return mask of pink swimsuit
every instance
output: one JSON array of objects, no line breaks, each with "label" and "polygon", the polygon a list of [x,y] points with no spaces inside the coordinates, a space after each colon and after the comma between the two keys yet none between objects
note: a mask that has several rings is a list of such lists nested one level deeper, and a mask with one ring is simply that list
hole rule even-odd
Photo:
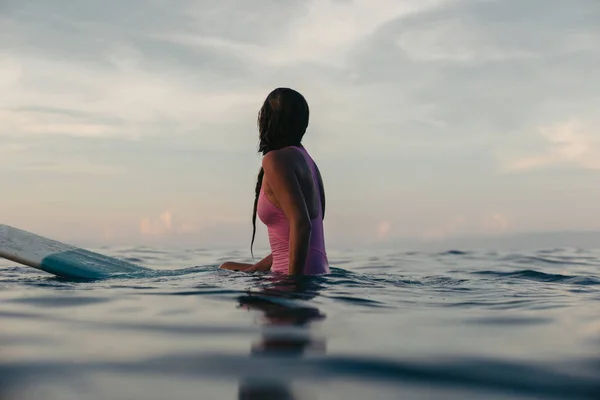
[{"label": "pink swimsuit", "polygon": [[[269,240],[271,248],[273,260],[271,272],[282,274],[289,274],[289,225],[284,212],[270,201],[261,187],[258,203],[257,213],[262,222],[267,226]],[[326,274],[330,272],[325,248],[322,211],[320,192],[315,164],[306,150],[302,147],[292,146],[302,153],[311,170],[318,200],[318,204],[319,210],[316,217],[312,221],[312,228],[308,255],[304,270],[304,274],[309,275]]]}]

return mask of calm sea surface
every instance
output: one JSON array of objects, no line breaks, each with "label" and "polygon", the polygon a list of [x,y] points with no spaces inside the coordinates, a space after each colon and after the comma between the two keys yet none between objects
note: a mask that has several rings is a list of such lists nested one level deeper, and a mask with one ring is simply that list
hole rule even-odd
[{"label": "calm sea surface", "polygon": [[215,266],[224,259],[242,259],[245,252],[186,251],[171,252],[142,248],[116,248],[95,250],[165,271],[152,276],[89,282],[70,282],[0,259],[0,399],[68,400],[73,399],[361,399],[600,399],[600,251],[561,249],[517,253],[461,252],[432,253],[395,251],[351,252],[329,252],[334,272],[329,276],[302,280],[220,271]]}]

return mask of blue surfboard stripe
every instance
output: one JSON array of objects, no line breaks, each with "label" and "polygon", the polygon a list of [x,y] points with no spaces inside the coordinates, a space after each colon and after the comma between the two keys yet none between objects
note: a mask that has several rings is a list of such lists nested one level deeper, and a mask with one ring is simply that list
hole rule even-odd
[{"label": "blue surfboard stripe", "polygon": [[41,263],[41,269],[52,274],[69,279],[83,279],[96,280],[118,275],[153,271],[149,269],[132,263],[106,256],[83,249],[76,249],[63,252],[51,254],[43,259]]}]

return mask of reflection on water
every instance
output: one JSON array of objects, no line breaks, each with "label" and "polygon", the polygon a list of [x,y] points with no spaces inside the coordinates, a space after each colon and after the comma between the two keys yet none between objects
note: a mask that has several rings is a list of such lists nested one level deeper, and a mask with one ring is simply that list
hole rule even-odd
[{"label": "reflection on water", "polygon": [[[325,339],[316,337],[311,328],[313,322],[322,320],[326,317],[315,307],[294,302],[301,299],[305,303],[317,296],[321,287],[314,279],[307,277],[267,276],[266,280],[267,284],[258,291],[253,291],[238,298],[240,307],[249,310],[258,310],[263,314],[262,323],[264,327],[260,340],[253,343],[251,353],[252,357],[288,357],[301,358],[309,351],[318,354],[325,354],[326,350]],[[239,400],[257,400],[261,399],[284,400],[300,400],[300,394],[293,391],[289,382],[271,375],[269,371],[263,371],[264,376],[247,378],[240,384],[239,393]],[[270,328],[280,328],[288,326],[294,330],[271,332]]]}]

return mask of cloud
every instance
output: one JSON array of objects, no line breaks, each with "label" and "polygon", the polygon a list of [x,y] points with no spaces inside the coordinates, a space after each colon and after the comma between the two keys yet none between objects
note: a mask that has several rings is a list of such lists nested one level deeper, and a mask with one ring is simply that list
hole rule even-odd
[{"label": "cloud", "polygon": [[165,211],[157,218],[151,218],[145,217],[140,220],[140,233],[144,236],[163,236],[171,234],[173,231],[173,223],[172,221],[173,217],[171,211]]},{"label": "cloud", "polygon": [[[365,107],[356,115],[368,116],[374,121],[387,120],[388,124],[368,124],[369,128],[395,133],[398,148],[416,150],[421,154],[472,154],[478,152],[485,156],[493,155],[494,149],[506,142],[522,144],[531,139],[524,136],[524,130],[533,125],[547,123],[557,115],[579,115],[591,113],[600,106],[597,95],[600,85],[590,75],[589,71],[600,59],[600,42],[589,39],[600,36],[600,7],[588,1],[586,7],[574,7],[565,1],[533,0],[527,2],[508,0],[483,2],[473,1],[454,2],[386,24],[370,37],[353,54],[354,71],[357,77],[353,83],[376,110]],[[389,143],[396,139],[390,134]]]},{"label": "cloud", "polygon": [[[257,67],[292,67],[304,64],[320,65],[335,68],[344,68],[349,66],[348,56],[360,42],[390,21],[437,7],[450,0],[407,0],[400,2],[393,0],[358,0],[354,1],[322,0],[302,3],[288,2],[286,7],[271,5],[257,13],[255,6],[248,10],[240,3],[244,13],[242,16],[235,11],[227,19],[235,20],[236,24],[232,26],[233,35],[217,28],[212,35],[204,29],[189,29],[185,32],[170,32],[147,35],[151,38],[160,39],[188,46],[199,50],[208,48],[214,51],[235,54],[239,58],[251,62]],[[199,24],[207,24],[207,11],[203,5],[200,12],[194,14]],[[239,34],[240,24],[245,30],[242,35]],[[213,10],[212,18],[222,10]],[[263,24],[263,19],[268,19],[271,23]],[[227,13],[233,11],[228,6]]]},{"label": "cloud", "polygon": [[492,0],[488,1],[465,1],[448,3],[446,7],[439,7],[428,13],[418,14],[404,23],[394,42],[413,61],[424,63],[467,64],[502,63],[508,61],[532,62],[536,59],[552,56],[561,56],[585,53],[600,53],[600,44],[592,39],[600,30],[596,22],[600,12],[599,8],[588,2],[589,7],[573,7],[569,4],[559,0],[529,0],[526,4],[518,0]]},{"label": "cloud", "polygon": [[[101,7],[88,2],[77,8],[67,7],[59,14],[54,12],[55,7],[62,7],[64,1],[32,2],[26,7],[17,2],[7,2],[5,19],[15,22],[5,25],[8,32],[7,51],[0,68],[1,75],[13,78],[0,78],[8,99],[0,116],[0,134],[59,134],[88,136],[109,135],[133,137],[152,134],[163,134],[194,130],[209,124],[246,124],[253,119],[262,99],[272,87],[296,81],[311,82],[308,92],[321,87],[323,71],[303,77],[315,64],[333,70],[352,67],[353,63],[348,57],[358,44],[389,21],[434,8],[447,1],[437,0],[396,2],[391,0],[349,2],[328,0],[308,3],[286,2],[286,6],[260,2],[250,5],[242,1],[230,1],[220,5],[204,2],[180,1],[176,7],[144,2],[142,9],[111,1]],[[51,106],[64,112],[52,113],[38,111]],[[331,85],[331,92],[343,96],[344,89]],[[358,101],[360,93],[351,95]],[[336,75],[324,73],[330,79]],[[274,22],[265,25],[264,19]]]},{"label": "cloud", "polygon": [[[203,224],[203,226],[187,218],[182,219],[181,216],[177,216],[172,211],[166,210],[157,217],[152,218],[146,217],[140,219],[139,227],[139,231],[142,236],[149,237],[160,237],[164,238],[169,237],[178,237],[193,236],[200,233],[205,229],[215,228],[210,224]],[[222,222],[228,222],[225,218]]]},{"label": "cloud", "polygon": [[557,165],[570,165],[585,169],[600,170],[600,139],[594,131],[579,120],[573,119],[564,123],[548,126],[540,127],[537,132],[544,141],[543,150],[534,154],[522,156],[505,162],[504,170],[508,172],[517,172]]},{"label": "cloud", "polygon": [[396,45],[403,51],[410,60],[417,62],[422,62],[460,64],[474,64],[532,58],[540,56],[534,51],[515,49],[503,49],[496,45],[486,42],[486,38],[475,34],[459,20],[436,22],[430,26],[421,26],[417,29],[409,30],[400,34],[395,41]]},{"label": "cloud", "polygon": [[377,231],[377,235],[378,239],[387,239],[389,236],[391,228],[391,223],[388,221],[382,221],[378,226]]},{"label": "cloud", "polygon": [[447,2],[440,0],[412,0],[400,2],[393,0],[358,0],[351,2],[327,0],[310,2],[307,13],[293,22],[290,26],[285,42],[280,44],[274,60],[277,63],[283,63],[287,64],[296,62],[325,63],[333,66],[342,67],[346,66],[349,61],[346,57],[353,51],[355,47],[387,23],[414,14],[424,12]]},{"label": "cloud", "polygon": [[[148,72],[141,66],[123,66],[113,70],[98,69],[92,74],[89,68],[66,61],[59,61],[21,58],[23,72],[33,79],[51,83],[34,84],[26,82],[8,89],[6,105],[0,116],[0,135],[31,134],[60,134],[80,136],[102,136],[113,135],[135,137],[156,133],[170,123],[181,131],[186,132],[208,123],[223,122],[233,109],[259,104],[264,92],[237,90],[233,91],[196,89],[177,75],[169,76]],[[49,112],[49,106],[54,107],[54,112]]]},{"label": "cloud", "polygon": [[[62,7],[66,2],[57,0],[48,2],[7,2],[5,29],[10,33],[3,68],[8,76],[19,77],[7,92],[7,107],[0,114],[0,135],[23,133],[137,138],[150,135],[169,135],[194,132],[208,145],[221,149],[244,144],[231,140],[232,131],[251,130],[261,99],[277,84],[296,86],[307,95],[313,111],[310,137],[319,133],[319,144],[323,152],[361,152],[366,132],[379,132],[368,137],[373,147],[383,152],[458,152],[479,147],[488,148],[498,134],[507,135],[506,127],[515,127],[531,116],[540,100],[557,89],[558,81],[536,77],[524,83],[519,69],[532,61],[544,65],[548,56],[568,54],[595,54],[594,27],[591,8],[584,13],[557,1],[533,2],[525,6],[518,2],[478,2],[443,0],[407,1],[382,0],[289,2],[283,3],[230,1],[219,3],[200,1],[178,1],[176,8],[157,2],[139,2],[144,7],[110,1],[101,7],[89,1],[80,7]],[[443,69],[444,62],[480,65],[486,60],[506,62],[486,70]],[[543,5],[545,13],[526,16],[506,10],[518,5],[530,10]],[[553,65],[563,77],[578,73],[570,66]],[[40,112],[51,105],[63,113]],[[230,136],[210,134],[227,131]],[[531,28],[531,17],[538,24]]]}]

